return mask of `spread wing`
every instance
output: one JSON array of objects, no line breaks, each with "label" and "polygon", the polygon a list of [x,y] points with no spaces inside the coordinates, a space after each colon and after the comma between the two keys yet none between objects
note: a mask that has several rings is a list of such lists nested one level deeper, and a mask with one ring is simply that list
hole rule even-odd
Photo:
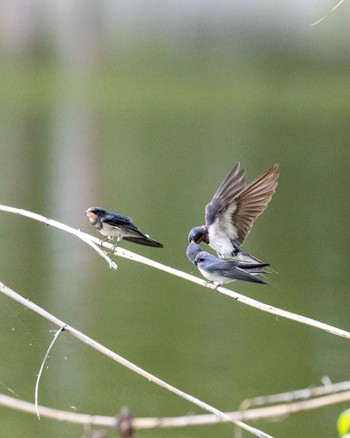
[{"label": "spread wing", "polygon": [[278,173],[278,165],[274,164],[253,181],[248,186],[244,185],[239,193],[236,193],[233,197],[226,196],[228,202],[222,203],[220,208],[216,212],[215,216],[210,217],[211,221],[227,234],[233,240],[239,245],[242,245],[255,220],[267,207],[277,187]]},{"label": "spread wing", "polygon": [[224,209],[232,203],[240,192],[246,187],[246,183],[245,179],[244,170],[238,162],[232,169],[226,177],[214,195],[210,203],[206,205],[205,213],[205,217],[206,225],[209,226],[213,224],[217,217],[220,211]]},{"label": "spread wing", "polygon": [[236,199],[237,207],[236,213],[232,217],[232,223],[238,231],[238,236],[237,240],[240,246],[241,245],[252,227],[254,221],[267,207],[277,187],[277,181],[279,176],[278,171],[278,165],[274,164],[245,188],[242,193],[238,195]]},{"label": "spread wing", "polygon": [[[235,200],[237,208],[231,218],[231,222],[238,232],[238,236],[236,240],[239,245],[242,245],[255,220],[267,207],[277,187],[277,181],[279,176],[278,171],[278,165],[274,164],[251,183],[239,194]],[[224,211],[222,214],[225,215]]]}]

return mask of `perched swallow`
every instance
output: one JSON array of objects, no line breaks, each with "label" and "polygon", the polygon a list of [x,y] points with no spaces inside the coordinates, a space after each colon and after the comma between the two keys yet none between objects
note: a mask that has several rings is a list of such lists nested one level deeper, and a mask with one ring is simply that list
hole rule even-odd
[{"label": "perched swallow", "polygon": [[217,253],[220,258],[230,258],[235,257],[240,261],[261,263],[261,261],[250,255],[242,251],[241,247],[255,220],[267,207],[276,189],[279,174],[277,173],[278,165],[274,164],[248,185],[246,184],[244,170],[238,162],[233,168],[224,180],[205,209],[205,219],[206,225],[193,228],[188,235],[189,242],[199,243],[204,242],[210,245]]},{"label": "perched swallow", "polygon": [[218,258],[207,252],[203,251],[199,245],[192,241],[187,248],[186,254],[190,261],[196,265],[204,277],[210,281],[218,285],[238,280],[263,284],[267,283],[256,276],[259,274],[267,274],[269,270],[263,269],[270,265],[262,263],[245,263],[234,260]]},{"label": "perched swallow", "polygon": [[142,245],[163,248],[162,244],[152,239],[147,235],[142,233],[133,223],[131,218],[122,216],[105,210],[99,207],[90,207],[85,212],[92,226],[93,226],[103,235],[107,237],[107,240],[111,240],[115,237],[117,237],[117,245],[122,239]]}]

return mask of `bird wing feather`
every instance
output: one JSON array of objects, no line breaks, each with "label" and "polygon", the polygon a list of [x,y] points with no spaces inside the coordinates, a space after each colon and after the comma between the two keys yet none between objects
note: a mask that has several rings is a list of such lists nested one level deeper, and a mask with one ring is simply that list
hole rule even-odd
[{"label": "bird wing feather", "polygon": [[239,267],[239,264],[231,260],[221,260],[221,259],[216,262],[215,261],[211,263],[210,268],[211,272],[216,275],[228,278],[233,278],[237,280],[254,282],[257,283],[266,283],[254,275],[246,271],[246,269],[252,269],[252,271],[256,270],[255,273],[259,273],[259,268],[263,267],[259,264],[253,265],[251,264],[244,267]]},{"label": "bird wing feather", "polygon": [[[208,204],[211,216],[210,217],[211,223],[217,222],[217,226],[224,230],[228,236],[240,246],[244,241],[252,226],[255,220],[267,207],[277,187],[278,173],[278,165],[274,164],[248,185],[237,184],[236,187],[241,187],[239,194],[231,188],[231,194],[235,193],[233,197],[226,196],[222,197],[228,200],[228,203],[221,202],[221,207],[215,209],[211,206],[216,200],[215,196],[210,204]],[[229,191],[228,185],[224,188]],[[234,180],[230,182],[234,185]]]},{"label": "bird wing feather", "polygon": [[[133,224],[132,219],[133,218],[121,216],[114,213],[110,213],[112,214],[106,214],[104,218],[102,218],[102,221],[112,227],[126,231],[138,236],[141,238],[149,238],[142,232]],[[124,238],[125,239],[126,235]]]},{"label": "bird wing feather", "polygon": [[213,197],[211,201],[206,205],[205,212],[205,217],[206,225],[209,226],[215,221],[220,211],[226,206],[232,203],[236,197],[246,186],[245,176],[243,167],[242,169],[238,162],[231,170],[219,187]]},{"label": "bird wing feather", "polygon": [[267,207],[276,189],[279,174],[278,173],[278,165],[274,164],[251,183],[238,195],[235,201],[237,204],[237,208],[231,219],[231,223],[238,231],[238,238],[236,239],[239,245],[242,245],[254,222],[258,216],[262,214]]}]

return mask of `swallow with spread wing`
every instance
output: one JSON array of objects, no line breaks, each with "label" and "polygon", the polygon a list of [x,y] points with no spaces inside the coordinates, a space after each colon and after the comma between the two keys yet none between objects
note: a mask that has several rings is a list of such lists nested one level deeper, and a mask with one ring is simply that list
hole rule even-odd
[{"label": "swallow with spread wing", "polygon": [[189,242],[194,242],[198,244],[204,242],[210,245],[217,253],[220,258],[235,258],[240,261],[253,262],[262,263],[258,259],[242,251],[241,247],[255,220],[267,207],[277,187],[278,173],[278,165],[274,164],[248,185],[246,183],[244,170],[238,162],[232,169],[222,183],[205,209],[205,225],[193,228],[188,235]]}]

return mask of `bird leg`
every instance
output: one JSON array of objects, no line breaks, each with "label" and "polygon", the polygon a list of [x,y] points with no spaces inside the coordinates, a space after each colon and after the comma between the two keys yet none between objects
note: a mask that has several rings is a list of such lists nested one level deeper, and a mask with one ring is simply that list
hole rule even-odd
[{"label": "bird leg", "polygon": [[122,237],[118,236],[117,235],[117,240],[115,244],[112,248],[112,249],[114,253],[117,248],[119,243],[122,239]]},{"label": "bird leg", "polygon": [[[100,245],[102,249],[103,247],[103,243],[113,240],[113,237],[109,236],[106,237],[106,238],[100,241]],[[114,249],[114,248],[115,247],[111,248]]]}]

